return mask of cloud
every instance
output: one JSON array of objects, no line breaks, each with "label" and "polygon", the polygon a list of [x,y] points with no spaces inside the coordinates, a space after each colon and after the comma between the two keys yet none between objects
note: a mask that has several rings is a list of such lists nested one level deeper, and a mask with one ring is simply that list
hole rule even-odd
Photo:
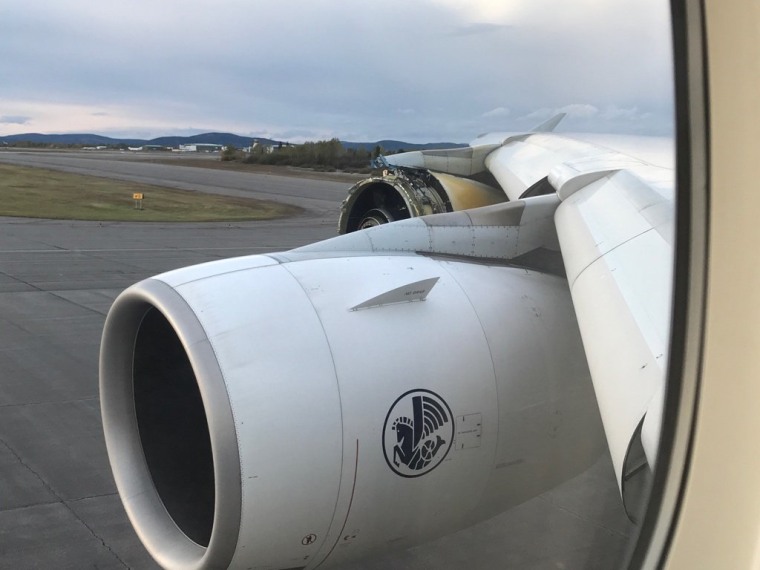
[{"label": "cloud", "polygon": [[615,105],[607,105],[599,116],[604,119],[613,121],[620,120],[636,121],[650,118],[653,114],[650,112],[641,112],[636,105],[629,108],[622,108]]},{"label": "cloud", "polygon": [[[435,140],[467,141],[497,118],[501,129],[521,128],[527,119],[537,123],[566,106],[577,128],[657,131],[673,120],[668,4],[651,0],[620,0],[612,5],[594,0],[580,0],[580,5],[543,0],[515,3],[474,0],[465,4],[454,0],[388,0],[379,11],[371,0],[299,3],[296,16],[290,0],[257,0],[255,11],[246,0],[228,0],[223,11],[213,2],[176,3],[135,0],[126,3],[40,0],[20,4],[0,18],[0,76],[15,79],[0,83],[0,107],[7,117],[26,117],[37,132],[98,130],[112,133],[152,129],[158,137],[168,130],[200,125],[242,133],[275,132],[334,133],[343,138],[364,133],[370,139],[392,138],[420,142]],[[5,123],[0,134],[25,126]],[[55,116],[69,106],[78,109],[76,114]],[[34,113],[33,105],[46,105],[46,115]]]},{"label": "cloud", "polygon": [[525,115],[521,116],[516,120],[520,121],[539,120],[544,120],[549,118],[557,113],[556,109],[552,109],[544,107],[533,111]]},{"label": "cloud", "polygon": [[590,104],[574,103],[559,107],[551,108],[542,107],[518,118],[519,121],[532,120],[542,120],[547,119],[560,113],[566,113],[568,118],[588,118],[596,116],[599,112],[598,108]]},{"label": "cloud", "polygon": [[461,37],[466,36],[476,36],[508,30],[511,27],[507,25],[483,22],[461,25],[451,31],[449,35]]},{"label": "cloud", "polygon": [[23,125],[29,123],[32,117],[17,115],[9,115],[7,116],[0,116],[0,123],[5,124],[12,124]]},{"label": "cloud", "polygon": [[599,109],[593,105],[589,104],[580,104],[576,103],[574,104],[566,105],[557,109],[557,112],[564,112],[570,117],[587,118],[595,116],[599,113]]},{"label": "cloud", "polygon": [[481,117],[486,118],[493,118],[504,117],[508,116],[512,112],[508,108],[500,106],[493,109],[482,114]]},{"label": "cloud", "polygon": [[670,108],[666,106],[662,109],[649,111],[640,109],[636,106],[626,107],[612,103],[604,105],[601,109],[595,105],[588,103],[574,103],[551,108],[545,107],[537,109],[519,117],[517,121],[525,125],[533,126],[561,112],[567,113],[567,117],[560,123],[558,130],[582,132],[624,133],[631,134],[652,134],[670,136],[673,131],[673,119]]}]

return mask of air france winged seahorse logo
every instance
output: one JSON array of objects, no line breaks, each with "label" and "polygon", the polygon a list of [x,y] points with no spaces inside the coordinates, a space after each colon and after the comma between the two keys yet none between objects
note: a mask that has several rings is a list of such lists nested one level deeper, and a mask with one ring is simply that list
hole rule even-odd
[{"label": "air france winged seahorse logo", "polygon": [[406,392],[395,401],[389,410],[385,420],[383,432],[383,450],[387,464],[397,474],[404,477],[418,477],[429,472],[440,464],[448,453],[453,442],[454,430],[453,416],[448,405],[440,396],[429,390],[417,389]]}]

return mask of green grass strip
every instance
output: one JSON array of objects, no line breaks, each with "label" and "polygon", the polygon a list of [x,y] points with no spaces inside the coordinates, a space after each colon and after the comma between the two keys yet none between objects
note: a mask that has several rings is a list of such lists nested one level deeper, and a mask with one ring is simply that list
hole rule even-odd
[{"label": "green grass strip", "polygon": [[[303,211],[296,207],[269,201],[207,194],[90,176],[67,173],[44,169],[0,164],[0,216],[5,216],[102,221],[139,221],[186,222],[264,220],[291,216]],[[136,209],[133,197],[137,193],[143,193],[142,210]]]}]

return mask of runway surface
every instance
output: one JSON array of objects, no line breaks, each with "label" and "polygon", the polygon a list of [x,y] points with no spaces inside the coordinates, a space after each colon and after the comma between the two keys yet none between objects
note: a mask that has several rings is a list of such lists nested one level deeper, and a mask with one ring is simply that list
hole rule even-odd
[{"label": "runway surface", "polygon": [[74,173],[104,177],[195,191],[261,199],[269,199],[306,208],[319,215],[337,215],[336,205],[345,197],[346,191],[351,182],[342,183],[316,178],[288,177],[270,174],[242,172],[154,163],[148,160],[171,153],[133,153],[109,151],[95,152],[51,152],[30,150],[17,152],[0,151],[0,163],[7,163],[48,168]]},{"label": "runway surface", "polygon": [[[150,275],[186,265],[233,256],[285,250],[335,235],[338,205],[349,185],[342,183],[141,163],[111,157],[95,158],[35,153],[0,152],[0,161],[34,165],[197,190],[277,199],[306,208],[308,213],[293,219],[243,223],[167,224],[106,223],[0,218],[0,521],[0,568],[113,569],[143,569],[158,568],[141,546],[124,513],[113,482],[103,440],[97,388],[98,347],[103,323],[110,304],[122,289]],[[560,569],[617,567],[633,529],[623,513],[609,458],[605,455],[587,472],[556,489],[491,520],[422,546],[349,567],[357,569],[404,568],[481,568]]]}]

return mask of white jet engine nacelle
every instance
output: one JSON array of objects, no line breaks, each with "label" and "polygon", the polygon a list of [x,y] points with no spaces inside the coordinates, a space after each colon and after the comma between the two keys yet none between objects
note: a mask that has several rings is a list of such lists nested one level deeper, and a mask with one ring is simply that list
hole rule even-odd
[{"label": "white jet engine nacelle", "polygon": [[534,497],[587,468],[604,449],[603,433],[566,282],[562,278],[508,266],[468,263],[410,254],[287,260],[262,255],[221,261],[166,273],[131,286],[115,302],[105,324],[100,364],[102,413],[108,450],[117,486],[132,524],[152,556],[166,568],[322,568],[381,551],[408,547],[463,527]]}]

